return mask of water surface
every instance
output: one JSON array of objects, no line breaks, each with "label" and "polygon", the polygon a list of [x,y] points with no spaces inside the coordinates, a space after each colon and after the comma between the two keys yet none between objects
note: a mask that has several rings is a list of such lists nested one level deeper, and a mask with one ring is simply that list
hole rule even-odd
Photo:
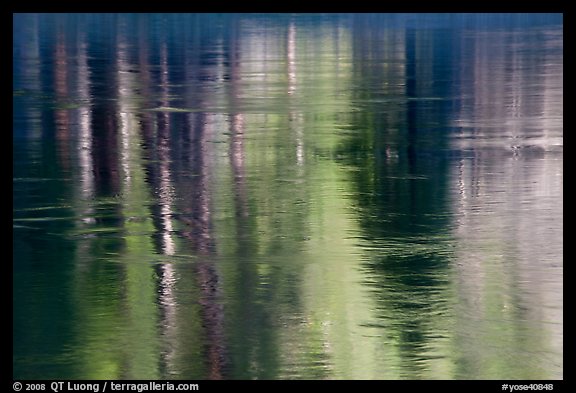
[{"label": "water surface", "polygon": [[563,354],[563,36],[561,15],[406,15],[357,15],[19,14],[14,16],[13,86],[13,379],[563,379]]}]

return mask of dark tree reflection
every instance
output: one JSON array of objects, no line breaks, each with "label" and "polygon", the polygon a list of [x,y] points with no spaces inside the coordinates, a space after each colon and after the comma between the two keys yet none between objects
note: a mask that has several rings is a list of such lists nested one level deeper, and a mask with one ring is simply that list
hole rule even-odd
[{"label": "dark tree reflection", "polygon": [[366,108],[355,122],[357,134],[349,138],[342,152],[346,165],[364,169],[351,172],[356,189],[361,224],[364,232],[361,244],[380,245],[367,254],[365,268],[378,303],[377,320],[371,325],[384,331],[388,340],[400,348],[402,377],[414,378],[429,368],[431,358],[437,355],[438,317],[449,312],[445,302],[449,268],[447,199],[448,195],[447,129],[449,109],[450,55],[445,48],[450,48],[450,33],[442,30],[400,29],[394,17],[360,15],[355,17],[353,71],[359,85],[365,83],[383,87],[379,89],[359,89],[355,99]]}]

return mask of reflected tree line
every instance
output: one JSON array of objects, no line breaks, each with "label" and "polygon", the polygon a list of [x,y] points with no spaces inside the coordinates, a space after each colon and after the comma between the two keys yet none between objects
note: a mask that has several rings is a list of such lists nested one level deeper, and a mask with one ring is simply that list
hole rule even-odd
[{"label": "reflected tree line", "polygon": [[[14,192],[29,194],[23,201],[14,201],[14,209],[72,200],[72,206],[59,209],[72,220],[38,223],[55,234],[39,246],[45,254],[66,265],[66,271],[44,267],[68,298],[66,306],[59,306],[55,294],[34,302],[34,323],[15,316],[15,352],[34,358],[40,338],[24,344],[41,327],[51,326],[56,309],[59,322],[44,333],[52,346],[46,352],[58,362],[50,369],[49,359],[40,360],[47,376],[58,379],[59,365],[70,363],[78,378],[133,379],[185,378],[190,379],[271,379],[283,374],[286,363],[299,367],[289,378],[347,377],[346,371],[337,370],[336,341],[328,329],[320,312],[310,311],[302,293],[310,268],[306,258],[313,237],[330,237],[314,228],[314,219],[336,226],[329,218],[329,201],[316,203],[331,171],[344,171],[360,229],[356,241],[362,250],[362,282],[350,289],[359,293],[368,288],[374,307],[371,318],[355,322],[368,332],[383,332],[377,341],[382,354],[372,355],[377,368],[393,368],[392,378],[450,377],[455,374],[449,341],[453,307],[452,263],[453,259],[450,126],[454,110],[455,36],[451,30],[409,28],[401,17],[363,15],[323,17],[318,28],[317,20],[297,19],[285,14],[272,22],[265,17],[242,18],[234,15],[42,15],[20,15],[21,42],[15,42],[16,91],[21,102],[14,114],[22,139],[39,149],[14,146],[17,157],[49,163],[40,172],[66,178],[51,182],[20,185]],[[21,270],[36,269],[40,251],[26,250],[28,236],[14,237],[15,265],[23,260],[32,265]],[[15,178],[39,176],[14,169]],[[31,299],[35,294],[14,293],[15,298]],[[24,278],[14,278],[26,288],[34,286]],[[352,132],[337,134],[341,122]],[[80,355],[82,362],[71,361],[70,351]],[[68,315],[77,322],[72,326],[64,322]],[[337,49],[327,55],[325,44]],[[284,257],[292,249],[296,258]]]},{"label": "reflected tree line", "polygon": [[[68,262],[75,261],[73,281],[67,277],[56,280],[71,286],[77,332],[52,335],[50,342],[66,344],[53,350],[56,358],[65,358],[70,347],[79,348],[84,361],[73,365],[79,376],[90,378],[147,378],[174,377],[219,379],[240,377],[272,378],[278,373],[278,363],[274,361],[274,311],[262,304],[275,287],[282,287],[283,273],[271,272],[263,292],[253,291],[263,279],[256,263],[238,263],[229,284],[236,299],[227,312],[232,323],[225,327],[222,277],[215,262],[218,248],[214,225],[217,162],[215,138],[228,126],[227,166],[231,174],[231,229],[236,254],[249,258],[260,246],[254,229],[258,205],[249,197],[246,175],[245,116],[237,101],[242,94],[239,19],[226,16],[189,16],[147,17],[83,15],[54,16],[22,15],[18,22],[32,25],[20,46],[34,52],[22,54],[23,61],[50,59],[44,64],[24,64],[23,87],[14,87],[32,106],[31,112],[42,119],[41,124],[26,124],[21,130],[38,133],[39,138],[55,141],[52,148],[54,171],[69,174],[73,181],[62,183],[52,199],[45,189],[29,190],[54,201],[69,197],[74,200],[74,226],[62,225],[53,231],[66,234],[64,239],[53,239],[53,244],[64,243],[74,249],[72,256],[59,255]],[[202,112],[174,113],[152,109],[174,106],[199,109],[223,103],[231,110],[226,114]],[[127,328],[134,333],[124,338],[114,331],[114,325]],[[230,358],[226,336],[238,347],[232,352],[245,358]],[[43,89],[53,92],[46,103],[34,96]],[[26,338],[37,325],[18,328]],[[226,80],[226,91],[216,98],[214,92]],[[44,42],[29,49],[31,36]],[[269,247],[287,246],[273,237]],[[45,325],[50,318],[38,314],[38,324]],[[186,254],[194,262],[178,264]],[[26,249],[15,239],[16,249]],[[274,195],[264,199],[275,204]],[[167,262],[152,256],[167,256]],[[273,233],[276,228],[259,231]],[[117,260],[105,265],[102,260]]]}]

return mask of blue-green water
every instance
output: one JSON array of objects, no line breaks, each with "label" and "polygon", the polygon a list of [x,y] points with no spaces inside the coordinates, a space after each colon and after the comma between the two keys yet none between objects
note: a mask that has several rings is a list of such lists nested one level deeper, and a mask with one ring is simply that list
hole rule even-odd
[{"label": "blue-green water", "polygon": [[18,14],[14,16],[13,79],[13,379],[563,379],[563,26],[562,15],[410,15],[334,14],[322,15]]}]

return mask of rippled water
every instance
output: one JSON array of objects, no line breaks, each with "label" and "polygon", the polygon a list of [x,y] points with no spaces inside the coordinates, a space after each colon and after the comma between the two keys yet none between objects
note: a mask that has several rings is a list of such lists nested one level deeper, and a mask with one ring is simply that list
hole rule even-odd
[{"label": "rippled water", "polygon": [[13,207],[13,373],[14,379],[563,379],[563,42],[561,15],[369,15],[185,15],[20,14],[14,16]]}]

